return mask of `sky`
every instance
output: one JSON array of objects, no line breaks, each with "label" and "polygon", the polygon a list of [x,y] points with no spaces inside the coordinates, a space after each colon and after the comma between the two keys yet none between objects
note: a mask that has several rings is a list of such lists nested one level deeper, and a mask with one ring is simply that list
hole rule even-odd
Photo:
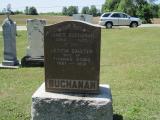
[{"label": "sky", "polygon": [[[69,5],[78,6],[80,11],[83,8],[81,7],[94,5],[99,9],[101,9],[102,4],[104,4],[105,0],[0,0],[0,11],[2,11],[4,7],[5,9],[8,4],[11,4],[12,11],[18,10],[23,11],[24,11],[25,7],[28,6],[33,6],[37,8],[38,12],[60,12],[62,11],[62,7],[65,6],[71,6]],[[160,0],[158,0],[157,3],[160,3]]]},{"label": "sky", "polygon": [[74,6],[78,6],[78,7],[80,11],[82,7],[87,6],[95,5],[98,9],[101,9],[102,4],[104,4],[105,0],[0,0],[0,11],[2,11],[4,7],[5,9],[8,4],[11,4],[12,11],[19,10],[24,11],[25,7],[28,6],[33,6],[37,8],[38,12],[61,12],[64,5],[65,6],[69,6],[73,5]]}]

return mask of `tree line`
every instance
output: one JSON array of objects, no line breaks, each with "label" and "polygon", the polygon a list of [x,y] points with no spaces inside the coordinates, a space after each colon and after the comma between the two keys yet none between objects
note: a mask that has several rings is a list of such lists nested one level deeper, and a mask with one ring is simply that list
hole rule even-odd
[{"label": "tree line", "polygon": [[[95,5],[91,5],[90,7],[86,6],[82,8],[81,13],[84,14],[89,14],[95,16],[100,16],[101,12],[100,14],[100,10],[97,9]],[[78,6],[70,6],[67,8],[68,7],[63,7],[62,12],[63,15],[73,16],[71,15],[76,14],[78,13]]]},{"label": "tree line", "polygon": [[155,2],[158,0],[106,0],[104,4],[102,6],[102,12],[106,12],[117,11],[124,12],[132,16],[139,17],[145,22],[150,23],[152,18],[159,18],[160,16],[160,5],[155,4]]}]

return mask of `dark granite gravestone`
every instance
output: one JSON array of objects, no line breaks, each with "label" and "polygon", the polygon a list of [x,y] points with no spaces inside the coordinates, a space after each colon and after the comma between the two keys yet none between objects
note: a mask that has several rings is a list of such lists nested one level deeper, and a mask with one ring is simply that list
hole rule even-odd
[{"label": "dark granite gravestone", "polygon": [[4,48],[4,59],[2,63],[1,65],[0,63],[0,68],[19,68],[19,62],[17,58],[16,47],[16,22],[15,22],[9,17],[9,13],[7,13],[7,17],[3,22],[2,26],[3,30]]},{"label": "dark granite gravestone", "polygon": [[82,22],[74,21],[67,21],[53,25],[44,27],[44,45],[45,67],[45,81],[46,91],[57,92],[61,92],[82,93],[98,93],[99,91],[99,84],[100,62],[100,58],[101,28]]}]

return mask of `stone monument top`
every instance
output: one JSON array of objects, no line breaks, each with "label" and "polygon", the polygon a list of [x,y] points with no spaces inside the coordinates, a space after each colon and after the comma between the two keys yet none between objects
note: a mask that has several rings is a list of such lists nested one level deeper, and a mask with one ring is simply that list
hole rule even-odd
[{"label": "stone monument top", "polygon": [[84,22],[76,21],[66,21],[64,22],[49,26],[45,26],[44,31],[44,45],[45,67],[45,75],[46,91],[59,92],[64,92],[85,93],[98,93],[99,91],[99,83],[100,61],[100,54],[101,28],[88,24]]}]

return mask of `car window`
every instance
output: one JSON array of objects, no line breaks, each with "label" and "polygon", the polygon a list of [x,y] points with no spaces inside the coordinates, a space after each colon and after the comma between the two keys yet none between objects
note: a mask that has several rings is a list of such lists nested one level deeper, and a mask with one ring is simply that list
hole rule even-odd
[{"label": "car window", "polygon": [[121,14],[121,18],[127,18],[129,17],[125,14]]},{"label": "car window", "polygon": [[103,17],[107,17],[111,14],[109,13],[107,13],[102,16]]},{"label": "car window", "polygon": [[120,15],[119,13],[115,13],[110,17],[118,17],[119,19]]}]

